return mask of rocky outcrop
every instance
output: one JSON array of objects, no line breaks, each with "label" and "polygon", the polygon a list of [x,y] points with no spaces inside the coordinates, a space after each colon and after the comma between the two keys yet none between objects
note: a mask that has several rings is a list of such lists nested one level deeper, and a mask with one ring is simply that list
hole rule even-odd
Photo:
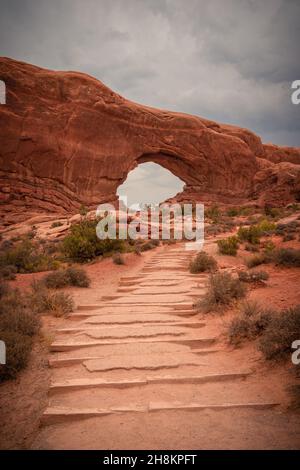
[{"label": "rocky outcrop", "polygon": [[[185,182],[184,194],[197,199],[213,200],[227,202],[242,201],[254,197],[260,202],[269,196],[275,184],[285,188],[283,204],[295,198],[293,186],[299,172],[296,164],[293,170],[277,162],[288,161],[282,158],[273,157],[271,146],[263,145],[260,138],[248,130],[211,121],[195,116],[155,109],[130,102],[112,91],[96,79],[81,73],[52,71],[6,58],[0,58],[0,78],[5,82],[7,95],[6,104],[0,106],[1,212],[6,223],[28,217],[28,213],[48,212],[75,213],[82,203],[91,209],[102,202],[113,202],[117,200],[116,191],[126,178],[128,173],[141,162],[151,161],[159,163]],[[292,149],[293,163],[300,159],[300,151]],[[287,180],[283,176],[275,181],[274,173],[288,174]]]},{"label": "rocky outcrop", "polygon": [[275,163],[288,162],[298,165],[300,164],[300,148],[286,147],[281,147],[271,144],[263,144],[264,152],[264,157],[271,162]]}]

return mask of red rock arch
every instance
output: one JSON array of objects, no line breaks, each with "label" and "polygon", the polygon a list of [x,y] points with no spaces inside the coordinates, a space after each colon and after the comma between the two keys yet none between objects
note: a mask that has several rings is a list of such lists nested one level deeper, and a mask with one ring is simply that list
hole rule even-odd
[{"label": "red rock arch", "polygon": [[[116,189],[126,179],[128,172],[141,162],[150,161],[157,162],[187,183],[182,197],[237,203],[249,197],[259,198],[271,186],[267,197],[280,199],[281,203],[292,199],[293,183],[299,172],[299,166],[284,162],[289,168],[279,168],[279,164],[271,162],[259,137],[250,131],[185,114],[156,109],[130,102],[112,91],[96,79],[81,73],[71,72],[55,72],[6,58],[0,58],[0,79],[6,82],[7,90],[7,106],[0,107],[0,197],[5,218],[9,213],[15,221],[15,215],[29,211],[76,212],[82,203],[91,208],[101,203],[116,201]],[[272,177],[274,172],[280,174],[275,192]],[[293,175],[286,185],[283,175]],[[296,154],[300,156],[300,150],[296,149]]]}]

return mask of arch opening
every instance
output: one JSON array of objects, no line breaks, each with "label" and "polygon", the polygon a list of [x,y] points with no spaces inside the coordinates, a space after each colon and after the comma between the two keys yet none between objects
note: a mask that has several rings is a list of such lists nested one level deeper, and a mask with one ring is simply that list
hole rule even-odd
[{"label": "arch opening", "polygon": [[151,162],[150,160],[142,161],[139,159],[138,164],[134,169],[129,172],[125,181],[118,187],[117,192],[119,199],[126,203],[128,207],[133,206],[137,211],[147,204],[159,204],[181,192],[185,184],[180,178],[176,176],[162,165],[154,162],[152,157]]}]

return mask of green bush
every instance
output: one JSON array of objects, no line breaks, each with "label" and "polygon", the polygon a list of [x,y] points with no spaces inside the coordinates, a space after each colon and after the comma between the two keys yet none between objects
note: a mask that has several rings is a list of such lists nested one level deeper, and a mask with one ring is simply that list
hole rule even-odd
[{"label": "green bush", "polygon": [[240,227],[238,231],[238,237],[241,241],[245,241],[252,244],[258,244],[260,239],[260,232],[256,225],[252,225],[254,226],[246,227]]},{"label": "green bush", "polygon": [[236,256],[239,245],[239,242],[237,237],[233,236],[225,239],[218,240],[217,242],[219,250],[220,253],[226,255]]},{"label": "green bush", "polygon": [[215,271],[217,268],[217,264],[216,260],[205,252],[201,250],[196,256],[190,263],[189,269],[191,273],[195,274],[197,273],[211,271]]},{"label": "green bush", "polygon": [[57,261],[45,254],[39,251],[38,245],[30,240],[26,239],[12,246],[0,251],[0,266],[2,267],[13,266],[19,273],[37,272],[55,269],[57,269],[58,263]]},{"label": "green bush", "polygon": [[253,244],[258,244],[262,236],[270,234],[274,232],[276,228],[276,224],[272,223],[267,220],[264,219],[257,224],[256,225],[252,225],[248,227],[240,227],[238,231],[238,238],[242,241],[244,241]]},{"label": "green bush", "polygon": [[246,293],[246,289],[244,285],[238,278],[234,278],[230,273],[223,273],[211,274],[209,283],[208,290],[203,299],[202,299],[197,303],[197,307],[199,307],[205,312],[211,311],[220,307],[225,307],[230,305],[233,301],[244,297]]},{"label": "green bush", "polygon": [[78,224],[76,224],[71,227],[71,233],[65,237],[62,243],[62,250],[65,256],[73,261],[86,262],[106,253],[117,251],[123,251],[125,245],[123,240],[117,240],[111,239],[100,240],[97,236],[96,232],[97,220],[83,220]]},{"label": "green bush", "polygon": [[286,359],[292,352],[291,346],[294,341],[300,339],[300,304],[295,307],[286,309],[279,313],[273,315],[272,319],[265,330],[260,340],[259,347],[260,350],[264,355],[266,359]]}]

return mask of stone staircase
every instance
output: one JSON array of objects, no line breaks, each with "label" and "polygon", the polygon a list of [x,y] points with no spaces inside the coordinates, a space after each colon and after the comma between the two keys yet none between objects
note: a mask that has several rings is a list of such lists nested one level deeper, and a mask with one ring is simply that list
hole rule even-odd
[{"label": "stone staircase", "polygon": [[[80,306],[68,319],[68,326],[57,330],[57,335],[51,346],[50,366],[52,370],[52,380],[49,392],[49,404],[42,417],[42,429],[37,447],[62,448],[72,448],[77,445],[83,448],[107,448],[110,434],[113,441],[110,448],[124,448],[126,444],[126,433],[120,436],[116,430],[123,422],[130,429],[136,429],[136,449],[148,445],[140,442],[138,436],[151,431],[153,413],[159,413],[161,426],[165,427],[174,412],[181,416],[181,432],[195,434],[202,421],[205,410],[232,413],[234,409],[253,414],[257,410],[269,410],[279,405],[275,395],[264,394],[264,388],[257,390],[257,383],[251,380],[252,373],[248,367],[230,359],[229,354],[219,350],[218,337],[210,332],[208,320],[199,319],[193,307],[194,298],[205,294],[208,276],[204,274],[193,275],[189,273],[188,266],[191,258],[196,254],[192,251],[185,251],[183,244],[159,248],[145,264],[138,275],[121,278],[116,295],[101,297],[101,286],[99,286],[99,304]],[[176,444],[165,433],[162,438],[164,448],[176,448]],[[209,424],[201,432],[210,433]]]}]

